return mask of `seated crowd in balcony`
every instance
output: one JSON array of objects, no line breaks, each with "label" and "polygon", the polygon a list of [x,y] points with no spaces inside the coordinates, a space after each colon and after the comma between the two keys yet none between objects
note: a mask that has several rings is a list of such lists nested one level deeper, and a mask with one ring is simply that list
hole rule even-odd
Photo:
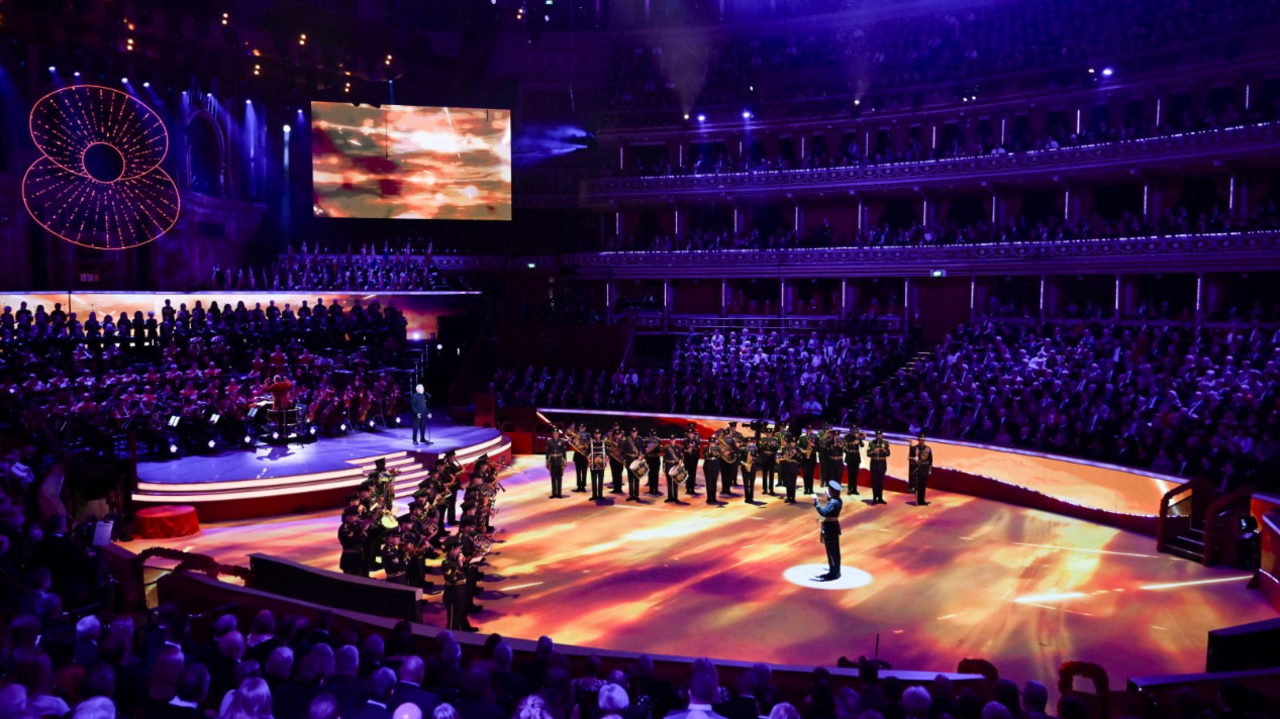
[{"label": "seated crowd in balcony", "polygon": [[68,439],[89,444],[128,428],[139,434],[142,446],[163,453],[171,439],[170,417],[177,417],[184,437],[221,438],[237,444],[248,429],[266,420],[266,411],[255,419],[253,407],[268,408],[279,377],[293,386],[284,393],[308,410],[308,418],[325,430],[375,417],[394,417],[402,394],[396,380],[380,371],[405,344],[405,317],[392,306],[356,305],[349,310],[317,300],[316,306],[292,307],[229,305],[164,306],[161,317],[121,314],[119,321],[91,312],[84,323],[57,304],[52,311],[4,308],[0,321],[6,360],[0,368],[0,419],[40,434],[51,445],[60,446]]},{"label": "seated crowd in balcony", "polygon": [[431,245],[421,255],[415,254],[409,243],[394,251],[385,243],[383,252],[378,252],[374,243],[366,242],[346,253],[320,253],[318,242],[313,242],[310,248],[304,240],[299,253],[291,250],[267,267],[234,270],[215,265],[210,276],[209,288],[216,290],[249,290],[264,289],[287,291],[410,291],[443,290],[465,288],[465,280],[460,277],[446,277],[433,260]]},{"label": "seated crowd in balcony", "polygon": [[[1039,0],[1035,2],[1005,2],[954,10],[930,16],[910,16],[863,25],[835,24],[826,29],[795,34],[736,34],[716,47],[692,37],[653,46],[618,46],[609,64],[609,105],[616,110],[683,108],[827,96],[863,95],[901,88],[954,83],[953,97],[970,96],[975,83],[988,76],[1042,69],[1057,70],[1051,83],[1060,86],[1079,83],[1100,57],[1111,63],[1132,55],[1268,26],[1280,21],[1280,10],[1273,5],[1235,0],[1196,0],[1173,5],[1159,0],[1118,3],[1096,0],[1067,3]],[[824,82],[804,78],[776,96],[768,95],[765,84],[785,70],[808,70],[829,76]],[[692,88],[686,78],[706,78]]]},{"label": "seated crowd in balcony", "polygon": [[1280,229],[1280,213],[1275,200],[1269,199],[1257,205],[1248,218],[1232,217],[1219,205],[1195,217],[1185,206],[1168,208],[1149,220],[1127,211],[1114,220],[1095,216],[1083,221],[1068,222],[1056,217],[1033,223],[1024,216],[1014,221],[994,225],[981,221],[970,224],[947,223],[936,227],[916,223],[902,228],[883,223],[853,234],[837,235],[826,219],[803,237],[789,230],[768,234],[755,230],[739,233],[723,230],[692,229],[683,240],[658,233],[646,240],[633,236],[607,238],[605,251],[645,251],[654,252],[847,247],[914,246],[940,246],[997,243],[1055,242],[1074,240],[1161,236],[1273,230]]}]

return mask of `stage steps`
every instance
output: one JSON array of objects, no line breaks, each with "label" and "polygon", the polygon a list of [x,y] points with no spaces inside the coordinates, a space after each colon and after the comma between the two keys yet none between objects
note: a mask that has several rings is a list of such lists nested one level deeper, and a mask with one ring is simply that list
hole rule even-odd
[{"label": "stage steps", "polygon": [[1195,561],[1203,564],[1205,556],[1205,522],[1201,520],[1196,522],[1185,532],[1180,534],[1171,542],[1166,545],[1165,549],[1168,553]]}]

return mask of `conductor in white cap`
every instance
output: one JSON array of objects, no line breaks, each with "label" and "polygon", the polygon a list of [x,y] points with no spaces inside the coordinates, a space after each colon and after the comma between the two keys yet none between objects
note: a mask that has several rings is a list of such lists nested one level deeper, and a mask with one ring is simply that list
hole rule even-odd
[{"label": "conductor in white cap", "polygon": [[840,530],[839,518],[842,508],[840,481],[829,481],[825,501],[818,496],[814,496],[814,506],[819,516],[820,528],[820,538],[826,549],[829,570],[826,574],[819,577],[819,581],[832,581],[839,578],[841,574]]}]

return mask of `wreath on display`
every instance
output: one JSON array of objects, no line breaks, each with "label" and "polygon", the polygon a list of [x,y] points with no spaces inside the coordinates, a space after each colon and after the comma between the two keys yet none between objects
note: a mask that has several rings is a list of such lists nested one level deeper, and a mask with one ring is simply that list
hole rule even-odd
[{"label": "wreath on display", "polygon": [[136,566],[140,572],[148,558],[157,557],[180,562],[173,571],[191,571],[205,574],[213,579],[219,579],[221,575],[233,576],[242,579],[246,586],[252,586],[253,574],[250,569],[236,565],[229,565],[220,563],[208,556],[165,547],[151,547],[138,554],[135,560]]},{"label": "wreath on display", "polygon": [[55,91],[35,102],[29,120],[30,137],[42,156],[29,167],[22,180],[22,198],[31,217],[49,232],[68,242],[90,248],[106,250],[131,249],[156,240],[176,224],[180,210],[180,196],[175,182],[160,166],[169,149],[169,134],[159,115],[139,99],[130,94],[102,86],[80,84]]}]

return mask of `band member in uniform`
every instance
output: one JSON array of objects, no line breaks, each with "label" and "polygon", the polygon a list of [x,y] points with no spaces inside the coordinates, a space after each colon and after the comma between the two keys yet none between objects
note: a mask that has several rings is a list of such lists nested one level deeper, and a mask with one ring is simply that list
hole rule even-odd
[{"label": "band member in uniform", "polygon": [[546,449],[546,465],[550,473],[552,492],[549,498],[554,499],[564,498],[562,491],[566,452],[567,446],[561,435],[559,428],[555,428],[551,437],[547,440]]},{"label": "band member in uniform", "polygon": [[601,429],[597,428],[592,431],[587,446],[591,477],[591,500],[604,500],[604,478],[605,468],[608,458],[605,442],[602,438]]},{"label": "band member in uniform", "polygon": [[382,553],[382,566],[386,573],[386,580],[394,584],[407,585],[408,581],[407,569],[408,565],[398,530],[390,530],[386,536],[386,543]]},{"label": "band member in uniform", "polygon": [[927,506],[925,499],[928,479],[932,465],[932,448],[925,443],[925,435],[921,433],[917,437],[916,452],[916,470],[914,483],[917,506]]},{"label": "band member in uniform", "polygon": [[701,437],[697,430],[695,423],[690,422],[683,440],[683,462],[687,473],[686,486],[686,493],[691,497],[696,496],[696,477],[698,462],[701,452]]},{"label": "band member in uniform", "polygon": [[818,437],[810,428],[806,428],[797,440],[797,448],[800,454],[800,464],[803,481],[804,495],[813,495],[814,478],[818,453]]},{"label": "band member in uniform", "polygon": [[426,426],[428,410],[424,385],[418,383],[411,397],[412,441],[416,446],[421,441],[426,442]]},{"label": "band member in uniform", "polygon": [[446,555],[442,563],[442,571],[444,582],[443,600],[447,615],[447,629],[455,631],[475,631],[467,619],[469,599],[466,595],[466,577],[462,564],[460,540],[456,537],[451,537],[444,542]]},{"label": "band member in uniform", "polygon": [[883,489],[884,479],[887,469],[887,459],[890,455],[890,445],[883,437],[883,431],[878,429],[875,432],[875,438],[868,444],[868,455],[872,486],[872,504],[885,504],[883,497]]},{"label": "band member in uniform", "polygon": [[782,444],[777,435],[775,426],[771,424],[766,429],[765,436],[758,441],[757,446],[759,452],[757,461],[762,472],[763,486],[763,493],[772,496],[776,496],[775,483],[778,454]]},{"label": "band member in uniform", "polygon": [[587,491],[586,485],[589,468],[589,458],[588,445],[592,436],[586,430],[585,423],[579,423],[575,428],[572,424],[569,428],[568,436],[566,438],[573,447],[573,462],[576,475],[577,485],[573,492],[578,493],[583,493]]},{"label": "band member in uniform", "polygon": [[662,463],[666,477],[667,489],[666,503],[678,502],[679,483],[672,475],[676,468],[683,466],[683,452],[678,443],[678,434],[672,433],[670,441],[663,450]]},{"label": "band member in uniform", "polygon": [[839,519],[842,508],[842,501],[840,497],[841,483],[834,481],[827,483],[827,497],[825,503],[816,495],[813,500],[815,508],[820,518],[820,538],[825,547],[829,568],[828,573],[818,578],[822,581],[833,581],[841,576],[840,528]]},{"label": "band member in uniform", "polygon": [[[417,518],[411,513],[399,517],[399,535],[406,568],[406,584],[411,587],[423,588],[425,584],[425,557],[426,539],[419,535],[417,529]],[[416,514],[421,515],[420,509]]]},{"label": "band member in uniform", "polygon": [[832,427],[827,431],[827,442],[824,447],[821,470],[822,484],[828,484],[833,481],[842,484],[844,470],[841,432],[838,428]]},{"label": "band member in uniform", "polygon": [[861,460],[861,449],[864,445],[865,435],[854,424],[844,439],[843,445],[844,463],[847,469],[848,477],[848,495],[858,495],[858,482]]},{"label": "band member in uniform", "polygon": [[628,436],[624,438],[621,444],[622,456],[626,466],[628,485],[628,496],[626,501],[640,501],[640,478],[632,467],[634,462],[642,457],[643,452],[637,428],[632,427]]},{"label": "band member in uniform", "polygon": [[340,569],[345,574],[359,576],[367,576],[368,572],[365,563],[364,555],[367,538],[366,528],[359,520],[359,509],[349,506],[343,510],[342,523],[338,531],[338,536],[342,550],[340,561]]},{"label": "band member in uniform", "polygon": [[757,440],[754,438],[745,444],[742,461],[740,462],[742,479],[744,491],[744,503],[755,504],[754,494],[757,474],[759,470],[759,453]]},{"label": "band member in uniform", "polygon": [[605,442],[612,482],[611,494],[623,494],[622,480],[625,463],[621,448],[623,437],[616,425]]},{"label": "band member in uniform", "polygon": [[722,446],[720,475],[722,496],[732,496],[732,487],[737,484],[738,476],[738,464],[741,459],[742,444],[738,442],[736,428],[737,422],[730,421],[726,429],[722,430],[719,440]]},{"label": "band member in uniform", "polygon": [[461,487],[461,478],[463,471],[461,464],[456,459],[456,450],[447,450],[442,459],[443,465],[440,469],[438,475],[443,488],[443,500],[445,504],[445,520],[451,524],[456,524],[456,513],[457,495]]},{"label": "band member in uniform", "polygon": [[705,450],[703,465],[706,498],[709,505],[717,504],[716,495],[716,489],[721,465],[722,447],[720,443],[720,434],[722,430],[718,430],[712,434]]},{"label": "band member in uniform", "polygon": [[663,453],[663,445],[656,428],[651,428],[649,435],[643,442],[645,459],[648,466],[648,491],[650,495],[660,495],[659,482]]},{"label": "band member in uniform", "polygon": [[913,441],[908,439],[908,470],[907,474],[908,490],[909,494],[915,494],[915,483],[917,471],[917,444]]},{"label": "band member in uniform", "polygon": [[800,467],[800,454],[796,442],[793,438],[788,437],[785,443],[780,450],[777,458],[778,470],[781,482],[786,493],[785,504],[796,504],[796,485]]}]

